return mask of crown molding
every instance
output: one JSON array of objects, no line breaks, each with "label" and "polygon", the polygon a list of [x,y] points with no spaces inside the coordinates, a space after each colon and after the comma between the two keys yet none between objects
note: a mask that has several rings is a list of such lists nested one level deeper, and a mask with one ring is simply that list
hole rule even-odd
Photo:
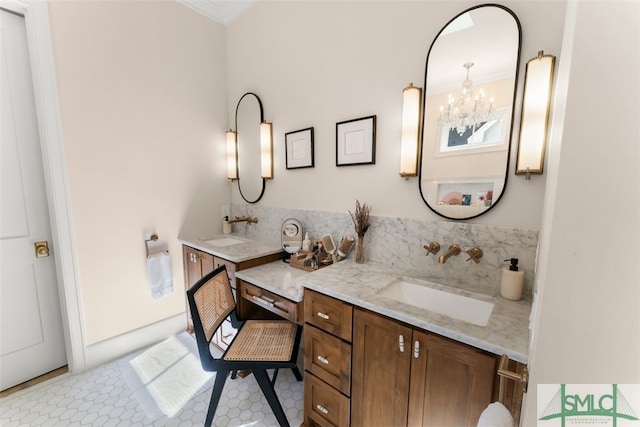
[{"label": "crown molding", "polygon": [[227,25],[255,4],[259,0],[237,0],[233,1],[225,0],[176,0],[180,3],[205,16],[223,25]]}]

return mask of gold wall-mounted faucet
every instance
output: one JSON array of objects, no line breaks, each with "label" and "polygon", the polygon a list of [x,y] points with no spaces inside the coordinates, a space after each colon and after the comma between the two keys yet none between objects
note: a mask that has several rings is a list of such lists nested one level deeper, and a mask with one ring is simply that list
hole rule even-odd
[{"label": "gold wall-mounted faucet", "polygon": [[460,254],[461,252],[461,247],[456,244],[452,244],[449,248],[444,254],[439,257],[439,262],[440,264],[444,264],[451,256],[456,256]]},{"label": "gold wall-mounted faucet", "polygon": [[425,257],[432,253],[435,255],[439,252],[440,248],[440,244],[437,242],[431,242],[429,246],[425,245],[423,245],[423,247],[426,251]]},{"label": "gold wall-mounted faucet", "polygon": [[478,247],[474,247],[474,248],[467,250],[466,252],[469,256],[468,260],[466,261],[473,260],[476,264],[479,263],[479,262],[483,255],[483,251],[479,248]]},{"label": "gold wall-mounted faucet", "polygon": [[227,221],[229,224],[241,222],[246,222],[249,224],[254,223],[258,223],[258,218],[254,217],[242,216],[244,217],[237,217],[233,219],[231,219]]}]

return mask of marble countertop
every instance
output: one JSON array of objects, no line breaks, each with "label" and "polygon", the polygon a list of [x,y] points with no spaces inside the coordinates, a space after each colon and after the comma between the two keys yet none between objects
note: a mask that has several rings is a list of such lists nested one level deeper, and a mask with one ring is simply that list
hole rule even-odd
[{"label": "marble countertop", "polygon": [[[237,263],[265,256],[283,252],[280,242],[254,239],[237,234],[215,234],[191,238],[179,238],[178,241],[183,244],[224,259]],[[209,242],[228,238],[245,240],[245,242],[226,246],[216,245]]]},{"label": "marble countertop", "polygon": [[[405,276],[401,272],[395,271],[388,266],[372,263],[358,264],[349,259],[339,263],[311,272],[295,268],[282,261],[276,261],[236,272],[236,277],[296,302],[302,301],[304,288],[308,288],[405,323],[455,340],[498,355],[505,354],[512,359],[525,364],[528,360],[529,319],[532,304],[528,301],[509,301],[497,295],[483,295],[484,299],[491,299],[495,304],[487,326],[479,326],[430,311],[391,300],[376,293],[396,278]],[[438,280],[439,284],[461,290],[460,284]],[[413,278],[430,281],[428,277],[412,276]]]},{"label": "marble countertop", "polygon": [[[349,259],[339,263],[299,277],[298,282],[305,287],[417,327],[421,328],[498,355],[506,354],[510,359],[526,364],[528,360],[529,322],[531,303],[527,301],[509,301],[497,295],[484,295],[496,301],[492,313],[486,326],[479,326],[386,298],[375,293],[396,279],[403,276],[402,272],[394,271],[390,267],[372,263],[358,264]],[[463,289],[458,285],[437,280],[439,284],[459,289]],[[414,278],[429,281],[428,277],[414,276]]]},{"label": "marble countertop", "polygon": [[235,273],[235,277],[260,287],[275,294],[279,295],[295,302],[301,302],[303,298],[304,289],[297,279],[306,275],[311,274],[311,272],[290,266],[290,264],[282,261],[275,261],[270,263],[261,265],[238,271]]}]

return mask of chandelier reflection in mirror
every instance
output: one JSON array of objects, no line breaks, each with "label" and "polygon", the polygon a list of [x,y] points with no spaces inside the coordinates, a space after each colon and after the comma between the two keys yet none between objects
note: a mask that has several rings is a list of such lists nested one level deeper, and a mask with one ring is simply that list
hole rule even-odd
[{"label": "chandelier reflection in mirror", "polygon": [[469,70],[475,64],[472,62],[466,62],[463,66],[466,70],[466,79],[463,81],[461,95],[457,98],[449,93],[448,104],[446,108],[441,105],[440,109],[439,124],[452,130],[455,129],[459,135],[463,135],[468,128],[473,128],[477,125],[488,120],[491,114],[493,99],[492,97],[487,108],[485,101],[485,94],[481,88],[474,97],[473,82],[469,78]]}]

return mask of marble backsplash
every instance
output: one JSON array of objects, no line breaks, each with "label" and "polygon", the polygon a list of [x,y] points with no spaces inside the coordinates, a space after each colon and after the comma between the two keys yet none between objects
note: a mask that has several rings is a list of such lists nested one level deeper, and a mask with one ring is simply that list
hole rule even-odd
[{"label": "marble backsplash", "polygon": [[[458,286],[494,294],[499,294],[502,268],[509,265],[503,261],[510,258],[518,258],[521,269],[525,272],[523,298],[531,301],[534,269],[539,230],[445,221],[429,221],[401,218],[371,216],[371,225],[365,237],[365,254],[367,260],[389,266],[408,275],[413,274],[441,280],[454,281]],[[352,220],[348,212],[341,213],[235,204],[231,206],[232,217],[248,215],[259,218],[258,224],[237,223],[233,225],[235,232],[255,238],[279,241],[281,224],[286,218],[296,218],[303,224],[304,232],[308,232],[312,241],[317,241],[323,234],[331,234],[337,246],[342,236],[349,234],[355,236]],[[462,247],[462,253],[449,259],[445,264],[438,264],[438,258],[454,243]],[[466,260],[470,257],[465,252],[474,247],[479,247],[485,253],[478,264]],[[433,241],[438,242],[442,248],[438,254],[426,256],[422,245],[428,245]],[[354,257],[352,251],[348,258]]]}]

